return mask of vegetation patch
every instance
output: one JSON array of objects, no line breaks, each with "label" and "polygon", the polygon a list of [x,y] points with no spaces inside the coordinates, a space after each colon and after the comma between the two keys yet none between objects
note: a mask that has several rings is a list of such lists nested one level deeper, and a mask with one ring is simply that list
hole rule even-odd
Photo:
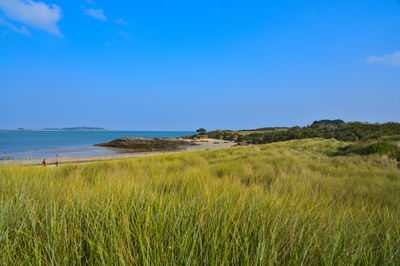
[{"label": "vegetation patch", "polygon": [[400,148],[398,144],[399,138],[400,136],[396,135],[394,136],[390,136],[382,137],[376,140],[363,141],[359,141],[338,149],[335,155],[346,155],[350,154],[369,155],[375,154],[380,155],[385,155],[391,158],[396,159],[400,162]]},{"label": "vegetation patch", "polygon": [[397,265],[400,260],[400,233],[399,229],[400,207],[400,172],[395,161],[385,157],[349,155],[345,156],[329,156],[332,152],[348,144],[336,140],[309,139],[220,150],[198,151],[94,163],[63,165],[56,167],[21,166],[9,165],[0,167],[0,265],[109,265],[113,264],[140,265],[160,264],[167,265],[338,265]]},{"label": "vegetation patch", "polygon": [[319,120],[308,126],[302,127],[297,126],[290,128],[266,128],[262,129],[241,131],[223,130],[217,130],[206,133],[208,137],[213,138],[235,141],[239,144],[243,145],[248,144],[263,144],[297,139],[316,138],[334,139],[342,141],[350,142],[374,140],[387,136],[400,135],[400,124],[392,122],[383,124],[373,124],[358,122],[352,122],[346,123],[341,120]]}]

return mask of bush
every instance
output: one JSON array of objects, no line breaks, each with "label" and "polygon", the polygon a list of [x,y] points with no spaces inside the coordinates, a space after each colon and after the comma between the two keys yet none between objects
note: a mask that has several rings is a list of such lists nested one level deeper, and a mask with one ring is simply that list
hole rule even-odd
[{"label": "bush", "polygon": [[387,155],[393,158],[400,159],[400,153],[397,147],[394,145],[390,143],[386,142],[381,142],[379,143],[375,143],[370,145],[363,149],[362,153],[367,155],[372,154]]},{"label": "bush", "polygon": [[203,128],[200,128],[195,131],[197,132],[201,135],[204,135],[207,131],[207,130]]},{"label": "bush", "polygon": [[[300,127],[268,129],[266,132],[259,131],[246,135],[246,139],[247,143],[260,144],[298,139],[313,138],[322,138],[329,139],[333,138],[337,140],[350,142],[372,140],[376,140],[382,137],[390,138],[393,136],[400,136],[400,123],[371,124],[358,122],[353,122],[345,123],[341,120],[322,120],[320,121],[316,121],[310,126]],[[214,138],[228,140],[242,140],[240,131],[236,132],[226,130],[210,131],[206,134],[211,138]]]}]

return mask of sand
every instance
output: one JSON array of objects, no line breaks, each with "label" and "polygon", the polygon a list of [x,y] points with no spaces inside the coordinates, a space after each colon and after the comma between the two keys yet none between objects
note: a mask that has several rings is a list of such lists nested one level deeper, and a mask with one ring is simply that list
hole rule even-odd
[{"label": "sand", "polygon": [[[202,139],[200,140],[192,141],[197,145],[185,147],[181,150],[177,151],[162,151],[140,152],[130,152],[126,150],[118,150],[121,151],[115,154],[103,155],[77,156],[66,156],[59,159],[60,164],[67,163],[76,163],[98,161],[111,160],[131,158],[161,154],[176,153],[198,150],[207,150],[228,148],[236,145],[236,143],[229,141],[210,139]],[[0,164],[7,165],[13,164],[26,165],[41,165],[43,158],[31,158],[29,159],[14,159],[0,160]],[[50,156],[47,160],[48,165],[54,165],[56,161],[56,157],[52,158]]]}]

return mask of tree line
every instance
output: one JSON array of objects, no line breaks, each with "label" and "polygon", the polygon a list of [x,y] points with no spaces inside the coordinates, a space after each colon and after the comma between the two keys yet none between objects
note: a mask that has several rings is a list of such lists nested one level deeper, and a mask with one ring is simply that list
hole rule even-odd
[{"label": "tree line", "polygon": [[253,133],[245,134],[241,134],[240,131],[224,130],[217,130],[206,133],[203,131],[199,134],[206,135],[210,138],[229,140],[234,141],[240,144],[262,144],[283,141],[298,139],[313,138],[317,137],[322,138],[329,139],[333,138],[342,141],[347,141],[352,142],[360,140],[364,140],[377,139],[384,136],[400,135],[400,123],[391,122],[382,124],[377,123],[373,124],[358,122],[350,122],[346,123],[341,120],[322,120],[314,122],[310,125],[302,127],[297,126],[286,129],[269,129],[265,131],[256,131]]}]

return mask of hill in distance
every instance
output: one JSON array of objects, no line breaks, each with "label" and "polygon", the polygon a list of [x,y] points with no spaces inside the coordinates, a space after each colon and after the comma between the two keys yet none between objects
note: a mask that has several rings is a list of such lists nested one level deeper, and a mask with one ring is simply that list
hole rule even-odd
[{"label": "hill in distance", "polygon": [[69,127],[65,128],[53,128],[35,129],[18,128],[15,130],[21,130],[21,131],[25,130],[42,131],[107,131],[106,129],[99,127]]}]

